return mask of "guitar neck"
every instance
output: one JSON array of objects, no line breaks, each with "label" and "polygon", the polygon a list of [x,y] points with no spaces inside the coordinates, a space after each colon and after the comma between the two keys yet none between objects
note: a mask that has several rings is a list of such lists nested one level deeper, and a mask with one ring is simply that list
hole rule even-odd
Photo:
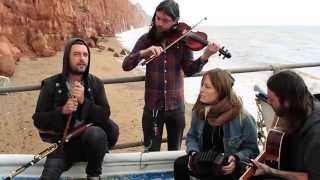
[{"label": "guitar neck", "polygon": [[[286,133],[278,129],[270,129],[268,134],[266,144],[265,149],[256,159],[256,161],[263,163],[266,160],[273,160],[278,161],[278,169],[280,169],[280,162],[281,148],[285,134]],[[255,174],[255,168],[253,167],[251,167],[246,170],[246,172],[239,178],[242,180],[247,180],[252,176]]]},{"label": "guitar neck", "polygon": [[[253,176],[255,174],[255,170],[254,165],[253,167],[249,167],[245,172],[239,179],[240,180],[249,180],[249,178]],[[265,159],[266,153],[264,150],[255,160],[259,162],[263,162]]]}]

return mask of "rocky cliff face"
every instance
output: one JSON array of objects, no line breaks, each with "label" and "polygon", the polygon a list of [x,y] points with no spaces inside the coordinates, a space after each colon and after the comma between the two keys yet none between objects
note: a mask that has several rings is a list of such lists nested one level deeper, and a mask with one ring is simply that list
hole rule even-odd
[{"label": "rocky cliff face", "polygon": [[0,0],[0,75],[12,76],[14,72],[14,65],[16,60],[23,55],[34,56],[49,56],[54,55],[57,50],[61,50],[68,39],[74,36],[85,38],[89,42],[91,46],[96,46],[95,42],[99,36],[113,36],[115,33],[124,31],[134,27],[138,27],[147,25],[147,17],[140,7],[133,6],[128,0],[17,0]]}]

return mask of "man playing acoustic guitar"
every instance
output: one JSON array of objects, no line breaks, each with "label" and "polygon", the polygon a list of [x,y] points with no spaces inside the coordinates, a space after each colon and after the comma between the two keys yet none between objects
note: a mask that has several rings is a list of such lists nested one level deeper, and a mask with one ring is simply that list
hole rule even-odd
[{"label": "man playing acoustic guitar", "polygon": [[276,169],[257,161],[252,161],[256,167],[255,176],[251,179],[293,179],[302,180],[306,179],[315,180],[320,180],[320,140],[320,103],[309,91],[302,78],[293,71],[285,70],[275,74],[269,78],[267,83],[268,91],[268,102],[272,107],[277,117],[277,122],[276,126],[281,129],[287,134],[286,143],[287,150],[285,155],[287,159],[280,158],[281,164],[285,163],[286,167],[284,168]]}]

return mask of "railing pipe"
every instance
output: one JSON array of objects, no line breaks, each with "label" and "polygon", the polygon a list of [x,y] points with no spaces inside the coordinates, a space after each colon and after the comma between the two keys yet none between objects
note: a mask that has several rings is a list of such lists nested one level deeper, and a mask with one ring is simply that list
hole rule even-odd
[{"label": "railing pipe", "polygon": [[[318,63],[298,63],[294,64],[274,65],[256,66],[241,68],[233,68],[225,69],[233,73],[246,73],[250,72],[271,71],[277,71],[283,69],[291,69],[298,68],[315,67],[320,66],[320,63],[316,62]],[[15,86],[0,88],[0,94],[5,93],[19,92],[30,91],[39,90],[40,88],[40,84],[36,85],[32,84],[34,85]],[[118,78],[102,79],[103,83],[106,84],[115,84],[133,82],[145,81],[145,76],[135,76],[133,77],[124,77]],[[201,72],[201,73],[194,74],[192,77],[202,76],[205,72]]]}]

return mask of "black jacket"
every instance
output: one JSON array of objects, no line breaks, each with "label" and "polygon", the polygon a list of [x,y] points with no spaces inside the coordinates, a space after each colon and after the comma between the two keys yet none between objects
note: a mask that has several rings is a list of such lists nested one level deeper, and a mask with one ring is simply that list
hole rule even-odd
[{"label": "black jacket", "polygon": [[[77,41],[83,41],[79,39],[75,39],[67,44],[65,48],[63,60],[63,68],[62,73],[52,76],[42,81],[40,94],[38,100],[35,112],[33,116],[34,124],[41,132],[46,132],[47,136],[49,131],[49,138],[51,138],[50,134],[55,135],[57,139],[61,138],[64,130],[67,119],[67,115],[62,114],[62,108],[67,101],[69,92],[66,84],[69,67],[69,55],[71,47]],[[84,93],[85,97],[84,103],[80,106],[79,106],[77,111],[73,113],[73,117],[76,117],[84,124],[92,123],[97,126],[101,127],[105,130],[107,130],[110,113],[109,105],[106,96],[103,83],[99,78],[89,73],[90,61],[90,52],[88,47],[89,57],[89,61],[88,66],[83,76],[83,80],[85,91]],[[74,118],[71,122],[71,131],[74,123]],[[44,141],[53,141],[46,139],[41,136]]]},{"label": "black jacket", "polygon": [[[34,125],[39,129],[44,130],[51,130],[55,132],[62,133],[64,129],[67,117],[67,116],[62,114],[62,109],[63,105],[67,102],[68,98],[68,91],[66,83],[61,74],[59,74],[46,79],[42,83],[41,91],[39,96],[37,105],[36,110],[33,116],[34,121]],[[88,76],[91,85],[85,89],[85,99],[83,104],[79,107],[80,111],[80,119],[87,124],[89,123],[93,123],[98,126],[105,128],[109,119],[110,114],[110,110],[109,106],[102,81],[92,75]]]}]

